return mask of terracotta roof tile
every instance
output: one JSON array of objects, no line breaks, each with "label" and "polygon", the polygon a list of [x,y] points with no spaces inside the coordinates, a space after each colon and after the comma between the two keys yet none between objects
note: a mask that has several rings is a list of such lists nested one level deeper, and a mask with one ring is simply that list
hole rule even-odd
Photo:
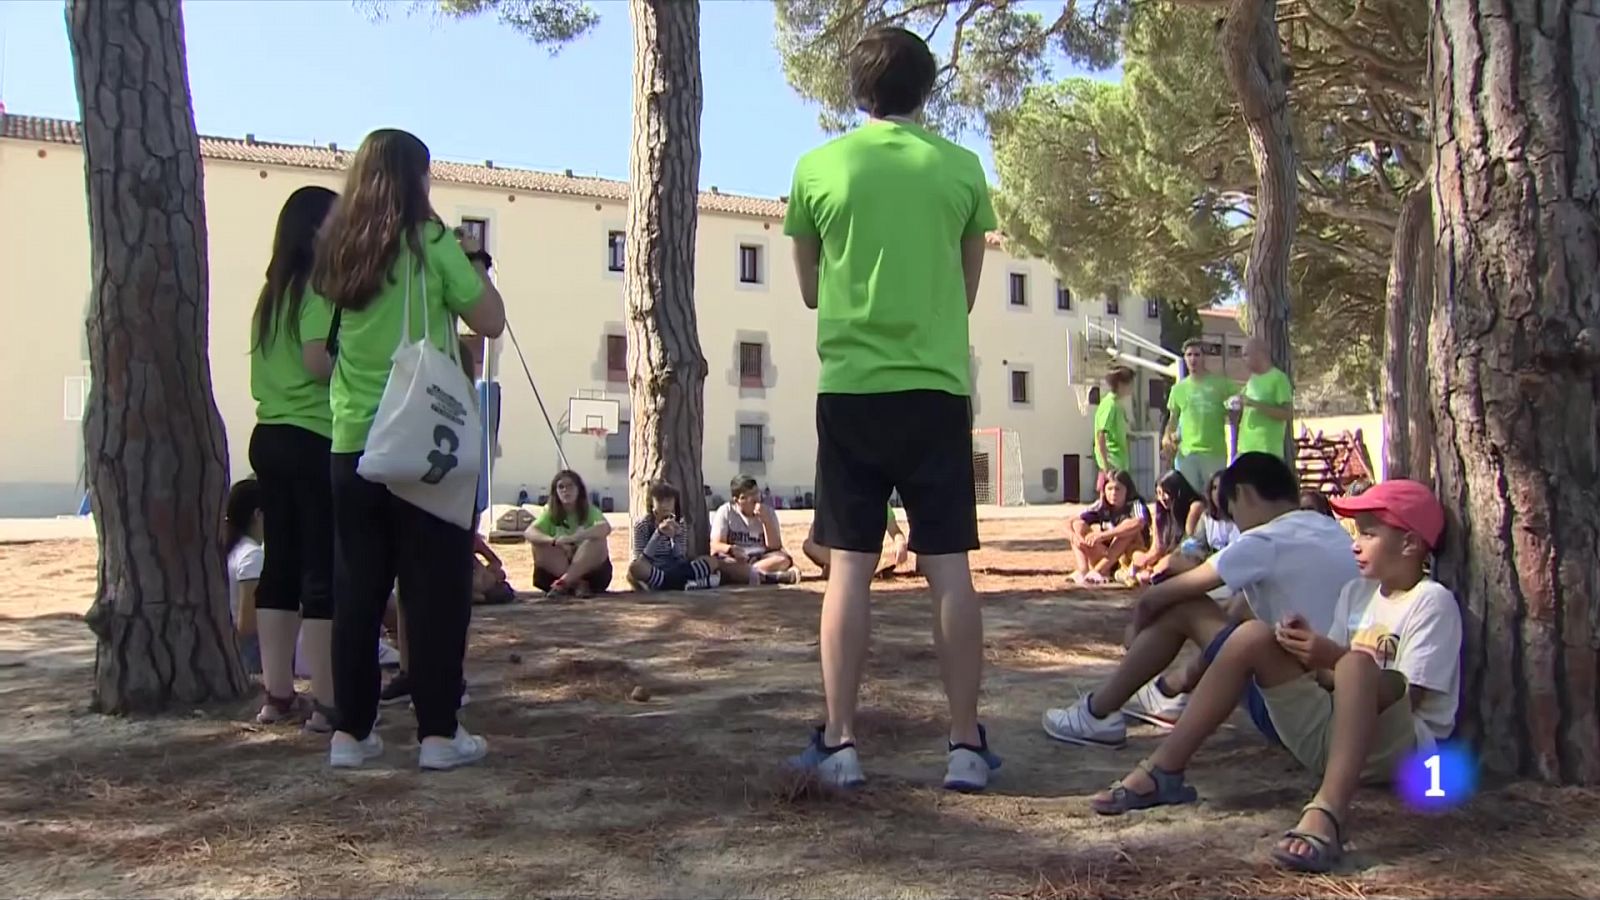
[{"label": "terracotta roof tile", "polygon": [[[432,167],[433,177],[451,183],[625,202],[629,186],[623,181],[540,171],[434,160]],[[344,169],[354,153],[327,147],[201,136],[202,157],[238,162],[335,171]],[[11,114],[3,114],[0,137],[50,143],[81,144],[77,121]],[[776,220],[784,218],[787,198],[773,199],[712,191],[700,193],[699,206],[702,211]],[[998,233],[989,235],[988,244],[999,247],[1002,238]]]}]

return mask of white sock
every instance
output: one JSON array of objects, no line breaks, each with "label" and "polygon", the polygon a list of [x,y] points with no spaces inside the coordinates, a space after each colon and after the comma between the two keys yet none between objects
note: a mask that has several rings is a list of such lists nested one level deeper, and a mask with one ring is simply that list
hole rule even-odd
[{"label": "white sock", "polygon": [[296,640],[300,629],[300,616],[298,611],[262,609],[256,611],[264,687],[270,696],[281,699],[294,696],[294,675],[293,670]]},{"label": "white sock", "polygon": [[307,667],[311,673],[312,691],[318,702],[327,707],[334,707],[331,654],[332,620],[306,619],[301,623],[302,647]]}]

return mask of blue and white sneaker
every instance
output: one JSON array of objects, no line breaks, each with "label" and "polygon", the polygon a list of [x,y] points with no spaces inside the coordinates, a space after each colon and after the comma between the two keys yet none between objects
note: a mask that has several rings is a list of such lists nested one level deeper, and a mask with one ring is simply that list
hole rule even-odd
[{"label": "blue and white sneaker", "polygon": [[819,726],[814,730],[809,744],[802,753],[789,759],[788,764],[792,769],[814,773],[820,783],[837,788],[858,788],[866,782],[854,744],[850,742],[834,747],[828,747],[823,742],[823,728]]},{"label": "blue and white sneaker", "polygon": [[948,744],[947,770],[943,784],[946,789],[963,792],[978,792],[986,789],[990,771],[999,769],[1003,760],[989,749],[986,728],[979,723],[980,746],[952,743]]}]

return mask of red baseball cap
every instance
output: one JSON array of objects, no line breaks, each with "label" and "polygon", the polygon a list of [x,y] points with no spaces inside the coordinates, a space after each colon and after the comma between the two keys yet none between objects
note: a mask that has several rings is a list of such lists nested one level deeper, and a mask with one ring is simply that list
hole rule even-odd
[{"label": "red baseball cap", "polygon": [[1369,513],[1385,524],[1418,535],[1430,549],[1437,549],[1445,524],[1444,509],[1428,487],[1416,481],[1407,479],[1395,479],[1376,484],[1361,495],[1330,498],[1330,505],[1340,516],[1353,517],[1359,513]]}]

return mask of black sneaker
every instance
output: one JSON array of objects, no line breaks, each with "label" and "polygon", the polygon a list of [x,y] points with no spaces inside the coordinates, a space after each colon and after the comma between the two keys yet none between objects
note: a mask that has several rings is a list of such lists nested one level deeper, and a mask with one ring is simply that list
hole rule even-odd
[{"label": "black sneaker", "polygon": [[385,685],[380,694],[380,704],[385,706],[405,704],[411,700],[411,691],[408,672],[400,671]]}]

